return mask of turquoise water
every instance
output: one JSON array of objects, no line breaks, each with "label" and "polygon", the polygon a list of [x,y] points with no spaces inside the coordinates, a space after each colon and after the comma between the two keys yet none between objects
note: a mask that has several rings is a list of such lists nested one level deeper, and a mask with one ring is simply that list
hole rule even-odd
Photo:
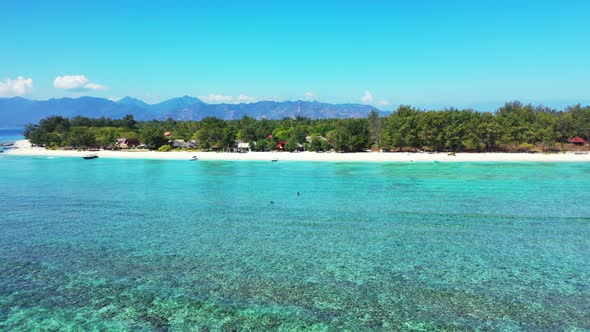
[{"label": "turquoise water", "polygon": [[0,159],[0,330],[60,330],[77,329],[156,331],[216,330],[503,330],[565,331],[590,329],[590,204],[590,164],[553,164],[439,163],[376,164],[257,162],[207,162],[62,158],[4,157]]},{"label": "turquoise water", "polygon": [[[24,129],[22,128],[0,128],[0,144],[13,143],[17,140],[21,140],[24,139],[23,134],[22,136]],[[0,147],[0,153],[3,153],[5,151],[5,147],[1,146]]]},{"label": "turquoise water", "polygon": [[0,143],[5,142],[12,142],[16,140],[19,140],[24,139],[23,135],[24,128],[0,128]]}]

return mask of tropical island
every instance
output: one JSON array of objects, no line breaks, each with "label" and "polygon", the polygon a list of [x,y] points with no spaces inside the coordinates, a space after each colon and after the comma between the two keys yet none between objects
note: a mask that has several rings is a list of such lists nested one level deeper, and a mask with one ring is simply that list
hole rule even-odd
[{"label": "tropical island", "polygon": [[[550,155],[563,152],[570,157],[561,160],[585,160],[590,136],[590,107],[575,105],[560,111],[540,106],[525,105],[511,101],[492,113],[453,109],[426,111],[407,106],[401,106],[388,116],[382,118],[376,110],[371,111],[366,118],[332,119],[312,119],[301,117],[284,118],[280,120],[256,119],[245,115],[239,120],[224,120],[214,117],[207,117],[199,121],[154,120],[141,122],[128,115],[121,119],[99,118],[50,116],[35,124],[26,125],[24,135],[35,148],[16,149],[15,154],[36,154],[79,155],[79,151],[89,150],[109,152],[104,156],[117,157],[131,157],[119,151],[133,152],[133,157],[172,159],[185,159],[189,153],[199,152],[216,159],[268,159],[264,153],[289,152],[339,152],[339,157],[312,156],[308,153],[297,156],[282,155],[282,159],[302,160],[385,161],[392,159],[384,155],[397,155],[401,154],[384,154],[367,158],[367,153],[360,157],[351,157],[351,152],[403,152],[403,160],[465,160],[456,156],[470,154],[469,161],[506,159],[499,154],[524,154],[543,153],[544,157],[514,156],[507,159],[518,161],[556,159]],[[216,152],[261,152],[243,156],[221,156]],[[486,153],[494,153],[495,158],[481,157]],[[165,156],[153,152],[177,152]],[[433,157],[421,157],[416,154],[437,155]]]}]

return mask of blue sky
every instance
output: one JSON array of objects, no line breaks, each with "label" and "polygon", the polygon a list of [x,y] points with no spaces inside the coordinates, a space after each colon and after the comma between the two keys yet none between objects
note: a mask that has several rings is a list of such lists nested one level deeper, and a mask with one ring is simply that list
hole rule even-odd
[{"label": "blue sky", "polygon": [[426,108],[469,107],[486,110],[514,99],[557,107],[590,101],[590,1],[449,0],[379,1],[290,1],[128,1],[40,1],[20,0],[3,3],[0,18],[4,27],[0,52],[0,94],[7,96],[21,95],[33,99],[85,95],[118,98],[128,95],[152,102],[183,95],[202,97],[212,102],[229,101],[317,99],[321,101],[369,103],[387,111],[403,103]]}]

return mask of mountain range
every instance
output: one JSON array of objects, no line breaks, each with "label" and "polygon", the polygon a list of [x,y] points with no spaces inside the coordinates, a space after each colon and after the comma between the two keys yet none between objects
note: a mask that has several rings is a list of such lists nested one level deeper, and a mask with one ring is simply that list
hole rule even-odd
[{"label": "mountain range", "polygon": [[[206,117],[212,116],[226,120],[239,119],[246,115],[255,118],[280,119],[286,117],[292,117],[301,116],[314,119],[327,118],[358,118],[365,117],[375,107],[359,104],[332,104],[313,101],[262,101],[253,103],[231,104],[209,104],[195,97],[186,96],[167,100],[156,104],[149,104],[136,98],[126,97],[116,101],[103,98],[87,97],[50,99],[46,100],[32,100],[20,97],[6,98],[0,98],[0,127],[21,126],[28,123],[37,123],[40,119],[53,115],[57,115],[70,118],[75,116],[121,118],[128,114],[132,114],[136,120],[144,121],[151,120],[164,120],[171,118],[178,120],[200,120]],[[388,113],[377,110],[383,115]]]}]

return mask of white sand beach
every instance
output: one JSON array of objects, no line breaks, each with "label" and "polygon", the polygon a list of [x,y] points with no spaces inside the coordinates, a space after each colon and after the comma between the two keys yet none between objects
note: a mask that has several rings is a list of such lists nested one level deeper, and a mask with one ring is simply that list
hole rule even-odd
[{"label": "white sand beach", "polygon": [[332,153],[298,152],[294,153],[284,152],[260,152],[238,153],[208,152],[196,152],[192,151],[174,152],[140,151],[127,150],[123,151],[112,151],[108,150],[91,152],[87,151],[53,150],[33,146],[26,140],[16,141],[14,149],[5,152],[6,155],[29,156],[66,157],[81,157],[95,152],[100,158],[154,159],[167,160],[187,160],[196,155],[200,161],[269,161],[273,160],[284,161],[342,162],[590,162],[590,152],[576,153],[571,152],[563,153],[459,153],[452,155],[445,153],[367,152],[363,153]]}]

